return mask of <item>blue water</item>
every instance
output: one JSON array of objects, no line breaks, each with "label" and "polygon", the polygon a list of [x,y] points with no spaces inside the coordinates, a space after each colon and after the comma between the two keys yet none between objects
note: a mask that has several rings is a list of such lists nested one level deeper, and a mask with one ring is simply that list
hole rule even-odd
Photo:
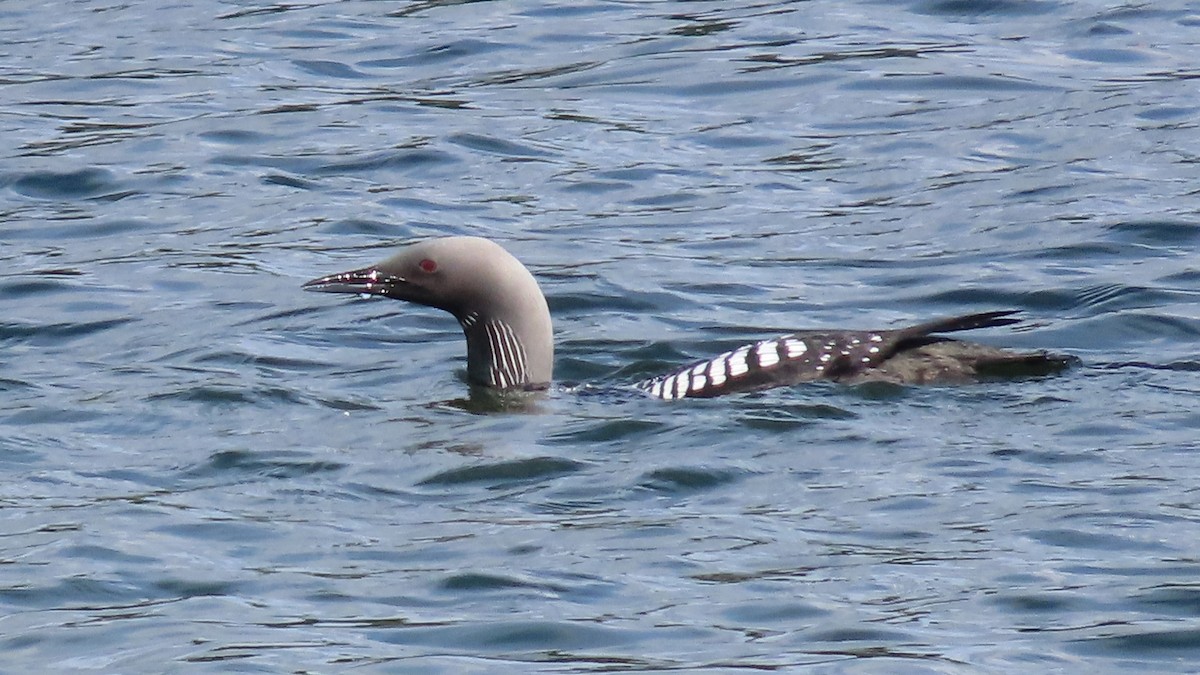
[{"label": "blue water", "polygon": [[[1200,668],[1200,77],[1200,3],[940,2],[667,2],[7,3],[0,12],[0,444],[0,672],[753,672],[802,668],[815,673],[1189,672]],[[801,387],[712,400],[669,403],[603,394],[605,388],[792,328],[882,328],[947,314],[1021,308],[1027,323],[974,336],[993,345],[1074,353],[1084,365],[1059,377],[954,388]],[[462,334],[448,315],[399,303],[301,292],[304,279],[377,261],[405,242],[451,233],[502,240],[539,277],[556,318],[558,388],[528,413],[481,414],[466,401]]]}]

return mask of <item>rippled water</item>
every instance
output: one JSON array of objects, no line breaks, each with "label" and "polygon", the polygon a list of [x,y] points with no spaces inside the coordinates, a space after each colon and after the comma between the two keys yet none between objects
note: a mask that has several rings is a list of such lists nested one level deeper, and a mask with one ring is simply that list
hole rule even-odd
[{"label": "rippled water", "polygon": [[[930,2],[678,3],[674,2],[494,3],[8,3],[0,46],[0,307],[0,458],[6,479],[0,492],[0,636],[6,672],[340,671],[397,672],[768,670],[807,665],[813,672],[1183,672],[1200,663],[1200,413],[1200,280],[1199,7],[1196,3]],[[932,316],[1012,307],[1025,310],[1025,326],[979,333],[991,344],[1074,353],[1085,365],[1061,377],[956,388],[803,387],[675,405],[561,386],[529,414],[474,414],[464,400],[462,335],[451,318],[423,308],[300,292],[302,280],[381,259],[402,242],[452,232],[500,239],[538,275],[555,315],[561,382],[621,383],[785,329],[887,326]]]}]

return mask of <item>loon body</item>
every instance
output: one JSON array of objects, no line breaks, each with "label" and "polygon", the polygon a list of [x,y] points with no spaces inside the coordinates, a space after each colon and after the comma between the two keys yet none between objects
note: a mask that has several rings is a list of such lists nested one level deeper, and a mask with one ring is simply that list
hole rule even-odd
[{"label": "loon body", "polygon": [[[989,376],[1051,374],[1072,365],[1075,358],[1043,352],[1017,352],[946,338],[940,334],[1018,323],[1011,309],[939,319],[903,328],[886,330],[823,330],[801,331],[750,344],[667,374],[637,382],[633,386],[657,398],[709,397],[821,380],[849,383],[879,381],[906,384],[957,384],[973,382]],[[461,325],[467,342],[468,379],[471,384],[500,390],[547,388],[552,378],[553,348],[551,319],[546,300],[533,276],[517,259],[491,240],[473,237],[445,237],[418,242],[377,265],[309,280],[303,287],[313,291],[378,295],[438,308],[451,313]]]}]

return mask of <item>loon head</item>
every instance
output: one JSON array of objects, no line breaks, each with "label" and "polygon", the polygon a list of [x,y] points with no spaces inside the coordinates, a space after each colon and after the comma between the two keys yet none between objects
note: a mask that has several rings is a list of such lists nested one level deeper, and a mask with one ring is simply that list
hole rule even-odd
[{"label": "loon head", "polygon": [[448,237],[427,240],[405,247],[395,255],[375,265],[321,277],[304,283],[303,288],[311,291],[376,295],[433,307],[449,312],[460,322],[467,340],[468,378],[472,384],[502,389],[545,388],[552,378],[553,354],[552,326],[547,303],[534,277],[519,261],[499,245],[487,239],[472,237]]}]

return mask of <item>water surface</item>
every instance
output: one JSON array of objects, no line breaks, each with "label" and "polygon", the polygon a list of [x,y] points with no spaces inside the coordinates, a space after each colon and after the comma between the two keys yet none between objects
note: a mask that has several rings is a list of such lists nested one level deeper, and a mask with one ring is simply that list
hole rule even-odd
[{"label": "water surface", "polygon": [[[812,2],[788,3],[336,3],[30,4],[3,9],[0,183],[0,458],[6,478],[0,492],[0,640],[10,672],[336,671],[421,672],[755,671],[805,667],[814,672],[1182,672],[1200,660],[1199,361],[1197,3]],[[892,326],[938,315],[1021,308],[1027,324],[978,334],[992,345],[1071,352],[1085,365],[1061,377],[956,388],[805,387],[676,404],[605,394],[605,389],[790,328]],[[301,293],[303,280],[382,259],[404,242],[451,233],[499,239],[536,273],[555,313],[559,388],[527,414],[477,414],[465,406],[463,342],[449,316],[396,303]]]}]

